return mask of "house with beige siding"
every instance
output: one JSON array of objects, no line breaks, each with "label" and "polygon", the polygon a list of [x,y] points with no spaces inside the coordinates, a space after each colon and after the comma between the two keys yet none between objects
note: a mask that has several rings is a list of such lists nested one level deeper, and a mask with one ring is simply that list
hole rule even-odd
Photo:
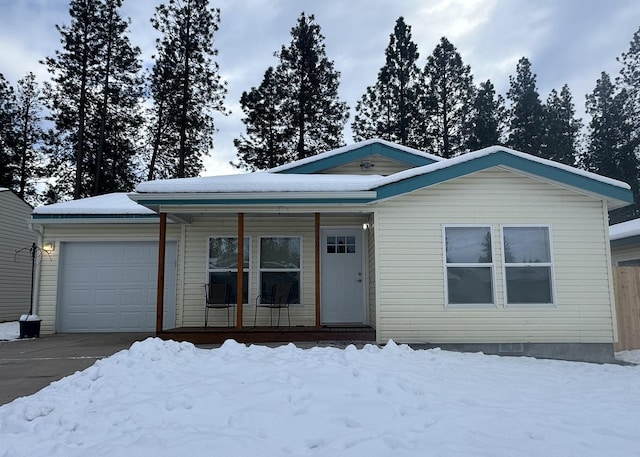
[{"label": "house with beige siding", "polygon": [[31,231],[28,226],[32,207],[7,188],[0,188],[0,318],[0,322],[15,321],[23,314],[28,313],[31,295],[31,263],[30,248],[36,240],[36,234]]},{"label": "house with beige siding", "polygon": [[[224,335],[249,342],[256,328],[273,329],[289,339],[294,331],[367,328],[378,344],[388,341],[481,350],[489,352],[600,360],[610,357],[617,337],[608,230],[608,211],[629,204],[633,199],[627,184],[502,147],[492,147],[447,159],[381,140],[369,140],[261,172],[224,176],[161,180],[140,183],[134,193],[109,195],[37,208],[31,218],[45,240],[55,246],[50,262],[43,262],[39,274],[38,306],[43,332],[153,331],[164,337]],[[233,303],[233,322],[229,328],[226,310],[210,310],[208,328],[204,328],[204,285],[227,284]],[[264,308],[275,283],[292,284],[288,310]],[[273,312],[285,313],[275,322]]]},{"label": "house with beige siding", "polygon": [[634,219],[610,226],[609,230],[611,245],[612,261],[614,266],[640,266],[640,219]]}]

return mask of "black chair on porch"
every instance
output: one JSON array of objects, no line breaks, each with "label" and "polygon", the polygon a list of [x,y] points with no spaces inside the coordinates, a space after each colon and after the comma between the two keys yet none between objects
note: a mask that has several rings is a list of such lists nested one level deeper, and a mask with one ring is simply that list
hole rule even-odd
[{"label": "black chair on porch", "polygon": [[292,283],[275,283],[272,287],[270,296],[260,296],[256,297],[254,321],[254,327],[256,326],[257,316],[257,311],[259,307],[270,308],[270,325],[272,325],[273,310],[278,309],[278,317],[277,324],[279,328],[280,316],[280,312],[282,308],[287,308],[288,325],[291,326],[290,319],[289,307],[295,296],[295,285]]},{"label": "black chair on porch", "polygon": [[230,309],[236,306],[231,297],[231,288],[229,284],[223,283],[210,283],[205,285],[205,328],[208,324],[208,313],[210,309],[227,309],[227,326],[230,326]]}]

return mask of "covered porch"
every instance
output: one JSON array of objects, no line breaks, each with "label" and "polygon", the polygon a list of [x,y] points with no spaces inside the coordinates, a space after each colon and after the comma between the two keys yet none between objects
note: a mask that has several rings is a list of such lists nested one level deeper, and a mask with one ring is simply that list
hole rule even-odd
[{"label": "covered porch", "polygon": [[[231,213],[227,210],[160,206],[156,325],[156,335],[162,338],[205,344],[218,344],[230,339],[245,343],[335,341],[375,341],[375,286],[373,250],[373,212],[352,209],[340,212],[334,209],[312,213],[282,207],[269,211],[263,207],[258,211],[245,208],[243,212]],[[178,243],[178,275],[175,327],[166,328],[165,286],[167,226],[168,220],[181,225],[181,234]],[[283,278],[296,284],[296,295],[289,309],[273,310],[256,306],[274,282]],[[215,310],[209,314],[209,322],[205,328],[205,284],[226,281],[232,294],[231,317],[228,322],[227,310]],[[279,325],[275,327],[276,319],[271,320],[271,312],[281,314]]]}]

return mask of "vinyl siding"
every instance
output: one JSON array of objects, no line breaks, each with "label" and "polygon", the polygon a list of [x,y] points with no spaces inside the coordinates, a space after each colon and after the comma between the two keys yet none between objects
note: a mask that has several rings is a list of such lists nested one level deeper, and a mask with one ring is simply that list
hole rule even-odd
[{"label": "vinyl siding", "polygon": [[636,245],[629,246],[612,248],[611,249],[611,253],[613,265],[615,266],[621,261],[637,260],[640,259],[640,246]]},{"label": "vinyl siding", "polygon": [[28,229],[28,222],[32,208],[11,191],[0,191],[0,208],[2,215],[0,219],[0,287],[0,322],[15,321],[23,314],[28,313],[31,290],[31,258],[29,252],[29,248],[37,239],[36,233]]},{"label": "vinyl siding", "polygon": [[[264,236],[300,236],[302,243],[301,249],[302,253],[301,283],[300,288],[302,304],[290,306],[291,325],[300,325],[315,326],[315,219],[313,213],[305,216],[264,216],[244,215],[244,235],[251,238],[251,250],[249,280],[249,304],[243,308],[243,326],[253,326],[255,313],[255,299],[259,293],[258,281],[259,263],[259,239]],[[186,261],[184,271],[184,305],[177,325],[186,326],[202,326],[204,317],[203,298],[203,286],[207,279],[207,241],[209,236],[237,236],[237,217],[203,217],[194,219],[190,225],[185,226],[185,255]],[[368,219],[366,215],[321,216],[321,227],[360,225]],[[226,325],[226,313],[209,313],[211,325]],[[257,325],[269,325],[269,309],[259,309]]]},{"label": "vinyl siding", "polygon": [[[376,206],[375,220],[377,261],[378,341],[383,342],[391,338],[403,342],[460,343],[540,342],[612,342],[614,338],[613,316],[610,289],[610,271],[607,258],[606,213],[603,201],[504,170],[494,168],[386,201]],[[550,226],[555,278],[556,306],[505,306],[504,302],[500,224],[537,224]],[[445,301],[442,230],[445,224],[467,224],[492,225],[496,305],[481,307],[445,307]]]},{"label": "vinyl siding", "polygon": [[[87,241],[158,241],[158,224],[109,224],[97,225],[89,224],[47,226],[44,231],[43,243],[51,242],[55,243],[55,250],[48,255],[45,255],[40,266],[40,278],[38,298],[38,315],[42,318],[41,330],[43,334],[55,333],[56,310],[60,248],[60,242]],[[167,224],[167,240],[180,240],[180,227],[176,224]],[[178,268],[176,289],[180,290],[181,280]],[[178,242],[178,265],[180,265],[181,257],[180,242]],[[181,305],[177,301],[176,310]],[[178,292],[178,301],[180,296]]]},{"label": "vinyl siding", "polygon": [[[327,170],[322,173],[327,174],[339,174],[362,175],[380,175],[387,176],[414,167],[414,166],[394,161],[379,155],[373,155],[364,159],[352,162],[333,168]],[[366,160],[371,162],[375,165],[368,169],[364,169],[359,165]]]}]

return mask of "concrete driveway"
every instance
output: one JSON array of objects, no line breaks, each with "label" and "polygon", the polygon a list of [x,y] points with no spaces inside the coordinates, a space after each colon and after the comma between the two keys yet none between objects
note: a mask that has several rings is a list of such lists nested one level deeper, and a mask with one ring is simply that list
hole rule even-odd
[{"label": "concrete driveway", "polygon": [[108,357],[121,350],[127,349],[136,341],[141,341],[153,335],[141,333],[98,333],[96,334],[60,334],[43,336],[39,338],[0,342],[0,406],[8,403],[19,397],[33,394],[53,382],[90,366],[98,359]]}]

